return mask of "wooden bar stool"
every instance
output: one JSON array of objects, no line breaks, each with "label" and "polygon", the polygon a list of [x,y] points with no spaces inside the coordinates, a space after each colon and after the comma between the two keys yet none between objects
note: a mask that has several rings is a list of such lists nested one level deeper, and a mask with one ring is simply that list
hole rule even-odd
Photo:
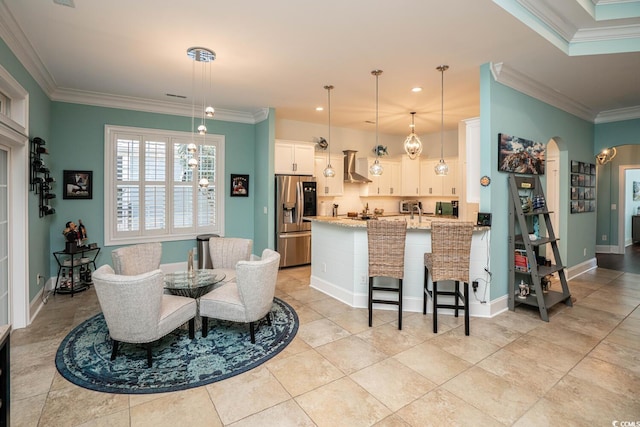
[{"label": "wooden bar stool", "polygon": [[[460,309],[464,310],[465,322],[465,335],[469,336],[469,270],[472,235],[474,226],[473,222],[451,221],[433,221],[431,225],[431,237],[432,253],[425,253],[424,260],[425,267],[424,278],[423,313],[426,314],[427,300],[427,294],[433,298],[433,332],[437,334],[437,309],[442,308],[453,309],[456,318]],[[438,290],[438,281],[450,280],[455,281],[455,287],[453,291]],[[438,297],[443,295],[448,296],[454,296],[454,304],[444,304],[438,302]],[[433,290],[428,290],[428,277],[431,271],[433,286]],[[460,282],[464,282],[464,293],[460,293]]]},{"label": "wooden bar stool", "polygon": [[[398,305],[398,329],[402,330],[402,292],[404,272],[404,259],[407,221],[368,220],[367,225],[368,249],[368,263],[369,289],[368,296],[369,326],[372,326],[373,303]],[[374,277],[385,277],[398,279],[398,287],[392,286],[374,285]],[[396,300],[374,298],[374,292],[393,292],[399,294]]]}]

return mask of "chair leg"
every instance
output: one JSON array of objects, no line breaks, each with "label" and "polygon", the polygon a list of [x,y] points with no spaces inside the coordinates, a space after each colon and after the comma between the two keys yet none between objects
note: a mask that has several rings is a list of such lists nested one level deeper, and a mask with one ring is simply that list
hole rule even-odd
[{"label": "chair leg", "polygon": [[454,314],[456,318],[460,316],[458,316],[459,296],[460,294],[459,285],[459,281],[455,281],[454,297],[455,299],[454,303],[455,307],[455,311]]},{"label": "chair leg", "polygon": [[251,341],[252,344],[255,344],[255,337],[254,322],[249,322],[250,331]]},{"label": "chair leg", "polygon": [[272,326],[272,322],[270,312],[266,315],[268,326]]},{"label": "chair leg", "polygon": [[119,342],[115,340],[112,340],[112,352],[110,361],[111,360],[115,360],[116,357],[119,344]]},{"label": "chair leg", "polygon": [[437,282],[433,280],[433,288],[432,292],[433,302],[433,333],[437,333],[438,329],[437,324],[437,293],[438,295],[437,286]]},{"label": "chair leg", "polygon": [[469,285],[466,281],[464,284],[464,301],[465,305],[464,305],[465,327],[465,335],[469,337]]},{"label": "chair leg", "polygon": [[399,304],[398,325],[398,329],[402,331],[402,313],[403,293],[403,279],[399,279]]},{"label": "chair leg", "polygon": [[189,338],[193,340],[195,336],[195,318],[193,318],[189,320]]},{"label": "chair leg", "polygon": [[203,317],[201,318],[202,322],[202,336],[203,338],[207,337],[208,333],[208,317]]},{"label": "chair leg", "polygon": [[428,287],[428,270],[426,266],[424,268],[424,279],[423,300],[423,315],[426,315],[427,309],[427,297],[428,291],[427,293]]},{"label": "chair leg", "polygon": [[368,303],[368,310],[369,318],[368,316],[369,327],[372,327],[372,317],[373,301],[372,303],[373,297],[373,277],[369,277],[369,282]]},{"label": "chair leg", "polygon": [[146,344],[147,358],[148,368],[151,368],[152,366],[152,348],[151,350],[152,343],[150,342]]}]

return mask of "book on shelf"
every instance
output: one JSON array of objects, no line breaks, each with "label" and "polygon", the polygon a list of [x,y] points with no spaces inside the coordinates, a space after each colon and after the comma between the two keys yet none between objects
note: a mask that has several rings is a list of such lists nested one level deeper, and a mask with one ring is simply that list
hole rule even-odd
[{"label": "book on shelf", "polygon": [[522,272],[530,272],[530,266],[529,261],[526,250],[522,249],[515,249],[515,270]]}]

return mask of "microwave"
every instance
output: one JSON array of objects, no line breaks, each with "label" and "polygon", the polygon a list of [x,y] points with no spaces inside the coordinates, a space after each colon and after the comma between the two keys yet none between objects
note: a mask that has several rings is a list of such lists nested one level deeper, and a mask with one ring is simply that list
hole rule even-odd
[{"label": "microwave", "polygon": [[[399,209],[400,213],[411,213],[411,208],[416,205],[416,203],[419,208],[421,212],[422,210],[422,204],[420,201],[412,200],[402,200],[404,201],[400,201],[400,204]],[[417,212],[417,209],[414,208],[414,212]]]}]

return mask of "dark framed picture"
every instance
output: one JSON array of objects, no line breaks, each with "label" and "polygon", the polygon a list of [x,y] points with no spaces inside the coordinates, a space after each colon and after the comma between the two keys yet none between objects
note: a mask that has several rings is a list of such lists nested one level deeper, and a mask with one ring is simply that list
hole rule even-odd
[{"label": "dark framed picture", "polygon": [[572,159],[571,164],[571,172],[574,173],[579,173],[579,162],[577,161],[573,161]]},{"label": "dark framed picture", "polygon": [[249,193],[249,175],[239,174],[231,174],[231,178],[230,197],[248,197]]},{"label": "dark framed picture", "polygon": [[64,170],[63,173],[63,199],[92,199],[92,171]]},{"label": "dark framed picture", "polygon": [[541,175],[545,173],[545,155],[546,147],[543,143],[536,142],[522,138],[500,133],[498,136],[498,171],[503,172],[526,174],[537,174]]}]

